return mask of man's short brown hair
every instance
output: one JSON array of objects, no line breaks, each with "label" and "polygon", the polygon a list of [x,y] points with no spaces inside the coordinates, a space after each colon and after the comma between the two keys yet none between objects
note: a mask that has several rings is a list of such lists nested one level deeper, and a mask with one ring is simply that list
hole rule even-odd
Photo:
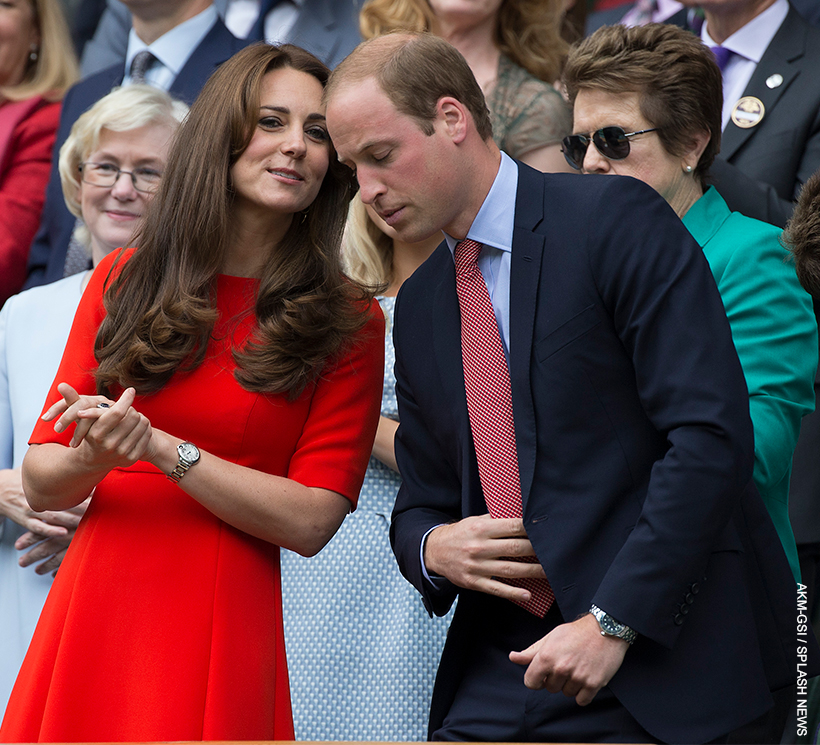
[{"label": "man's short brown hair", "polygon": [[329,100],[336,89],[345,84],[373,77],[398,111],[417,120],[421,128],[428,136],[432,134],[437,104],[442,97],[451,97],[462,103],[470,113],[480,136],[486,141],[492,138],[492,127],[484,96],[468,64],[459,52],[446,41],[429,33],[412,34],[396,33],[374,38],[362,43],[335,68],[325,89],[325,101]]},{"label": "man's short brown hair", "polygon": [[666,151],[675,156],[682,155],[692,144],[694,135],[701,131],[709,132],[710,139],[695,170],[695,175],[704,186],[705,176],[720,148],[723,97],[721,72],[711,51],[692,33],[670,24],[649,24],[642,27],[628,28],[620,25],[603,27],[573,47],[566,62],[563,78],[571,106],[581,89],[599,90],[617,95],[627,92],[639,93],[641,113],[650,125],[659,128],[658,135]]}]

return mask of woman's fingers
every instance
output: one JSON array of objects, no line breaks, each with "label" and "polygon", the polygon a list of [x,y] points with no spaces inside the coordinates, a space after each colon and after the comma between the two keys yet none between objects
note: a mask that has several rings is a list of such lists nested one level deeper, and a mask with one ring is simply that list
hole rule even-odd
[{"label": "woman's fingers", "polygon": [[[68,383],[60,383],[57,390],[63,395],[64,401],[55,403],[43,416],[43,420],[49,420],[58,414],[61,414],[53,426],[56,432],[62,432],[71,424],[78,421],[81,417],[81,412],[91,411],[98,415],[106,410],[99,408],[100,405],[111,406],[110,400],[103,396],[91,395],[80,396]],[[82,440],[87,429],[85,427],[81,437],[77,438],[77,445]]]},{"label": "woman's fingers", "polygon": [[49,421],[58,415],[63,413],[69,406],[79,399],[79,395],[73,387],[64,382],[57,385],[57,390],[63,396],[63,400],[58,401],[49,408],[41,417],[45,421]]},{"label": "woman's fingers", "polygon": [[105,453],[129,464],[136,462],[143,454],[151,438],[150,421],[132,406],[136,394],[134,388],[127,388],[117,401],[108,408],[88,408],[78,412],[78,422],[71,445],[77,448],[83,441],[100,454]]}]

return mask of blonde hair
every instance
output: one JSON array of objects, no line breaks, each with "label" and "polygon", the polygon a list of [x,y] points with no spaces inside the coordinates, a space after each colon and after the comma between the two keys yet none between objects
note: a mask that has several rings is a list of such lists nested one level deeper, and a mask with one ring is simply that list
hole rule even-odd
[{"label": "blonde hair", "polygon": [[[166,92],[148,85],[132,85],[124,88],[116,88],[97,102],[77,119],[59,153],[58,167],[64,198],[69,211],[77,217],[82,218],[81,206],[77,198],[80,185],[80,165],[98,146],[102,129],[114,132],[126,132],[153,124],[166,125],[173,129],[184,119],[188,111],[187,105],[174,99]],[[90,237],[84,225],[77,233],[78,240],[87,247],[90,243]]]},{"label": "blonde hair", "polygon": [[34,22],[39,31],[40,41],[36,61],[29,60],[24,78],[19,84],[0,88],[0,94],[8,100],[17,101],[39,96],[51,101],[61,100],[67,89],[79,79],[79,70],[69,30],[59,0],[28,0],[34,14]]},{"label": "blonde hair", "polygon": [[393,281],[393,240],[379,229],[369,216],[359,194],[355,195],[349,206],[342,248],[342,256],[345,272],[353,280],[368,287],[382,288]]},{"label": "blonde hair", "polygon": [[[561,35],[561,27],[563,16],[563,0],[504,0],[499,9],[494,41],[502,53],[535,77],[552,84],[560,77],[562,66],[569,47]],[[360,13],[360,32],[365,40],[397,30],[416,32],[430,31],[439,34],[435,15],[427,0],[367,0]]]}]

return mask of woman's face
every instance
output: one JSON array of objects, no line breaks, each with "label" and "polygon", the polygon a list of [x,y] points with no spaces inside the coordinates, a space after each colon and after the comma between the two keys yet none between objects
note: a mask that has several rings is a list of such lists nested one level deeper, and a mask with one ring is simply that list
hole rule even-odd
[{"label": "woman's face", "polygon": [[39,46],[39,32],[36,25],[34,9],[31,0],[1,0],[0,5],[0,86],[15,85],[21,82],[24,76],[30,52]]},{"label": "woman's face", "polygon": [[[583,164],[583,173],[615,174],[635,177],[650,185],[680,214],[681,203],[689,201],[694,182],[691,172],[686,172],[686,166],[696,167],[700,153],[695,149],[680,156],[671,155],[662,144],[657,131],[638,135],[629,139],[630,151],[626,158],[619,160],[611,160],[603,156],[591,142],[588,148]],[[655,126],[644,118],[640,110],[640,94],[633,92],[621,93],[617,95],[595,89],[581,89],[575,99],[573,133],[589,136],[598,129],[609,126],[619,126],[627,133],[640,131]]]},{"label": "woman's face", "polygon": [[[95,264],[106,254],[119,247],[128,246],[146,206],[154,193],[136,190],[131,175],[120,173],[113,186],[100,186],[81,181],[78,196],[84,221],[91,234],[92,254]],[[173,131],[172,126],[165,124],[150,124],[127,132],[116,132],[105,129],[101,131],[97,148],[84,158],[84,163],[107,164],[103,171],[114,172],[118,168],[123,171],[145,170],[146,176],[161,175],[165,167]]]},{"label": "woman's face", "polygon": [[293,215],[309,207],[316,198],[329,165],[330,142],[325,121],[325,111],[322,101],[322,84],[312,75],[288,67],[269,71],[263,78],[260,94],[260,107],[256,128],[248,146],[231,169],[231,177],[236,196],[234,205],[237,220],[249,227],[280,223],[285,218],[289,223]]}]

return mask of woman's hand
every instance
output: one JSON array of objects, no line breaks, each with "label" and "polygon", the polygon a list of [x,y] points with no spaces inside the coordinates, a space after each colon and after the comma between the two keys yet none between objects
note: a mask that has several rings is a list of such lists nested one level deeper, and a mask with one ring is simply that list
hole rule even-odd
[{"label": "woman's hand", "polygon": [[64,400],[54,404],[42,417],[46,422],[60,415],[54,425],[55,431],[61,432],[73,423],[77,426],[69,444],[73,448],[79,449],[83,457],[97,468],[103,467],[107,470],[117,467],[127,467],[141,459],[151,441],[152,430],[149,420],[132,406],[136,394],[133,388],[127,388],[114,404],[103,396],[81,396],[68,384],[62,383],[57,387]]},{"label": "woman's hand", "polygon": [[21,470],[17,469],[0,469],[0,516],[6,517],[27,530],[40,536],[40,540],[47,538],[62,538],[67,534],[67,530],[54,516],[61,513],[36,513],[30,507],[23,492]]},{"label": "woman's hand", "polygon": [[90,498],[84,502],[68,510],[43,513],[43,518],[53,519],[53,525],[62,527],[65,531],[63,535],[52,537],[48,537],[37,531],[30,531],[19,537],[15,543],[15,548],[20,551],[26,551],[20,556],[18,564],[23,568],[42,561],[34,570],[40,576],[50,572],[55,576],[82,517],[90,502]]}]

